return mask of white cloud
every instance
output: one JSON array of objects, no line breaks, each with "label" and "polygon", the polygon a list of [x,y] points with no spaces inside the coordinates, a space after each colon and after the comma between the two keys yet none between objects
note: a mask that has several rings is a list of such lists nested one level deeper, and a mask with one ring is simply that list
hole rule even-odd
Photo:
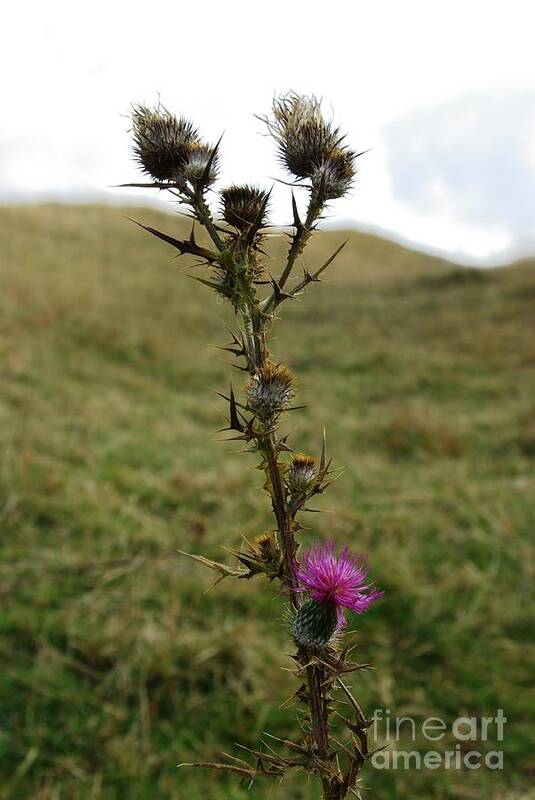
[{"label": "white cloud", "polygon": [[[387,160],[393,196],[400,203],[418,213],[449,221],[452,225],[472,227],[482,241],[487,230],[490,246],[493,233],[496,240],[510,244],[526,240],[533,235],[533,211],[535,207],[535,172],[533,168],[531,147],[535,137],[535,92],[469,94],[444,104],[416,111],[387,127]],[[477,240],[471,236],[466,242]]]},{"label": "white cloud", "polygon": [[467,95],[445,104],[414,113],[389,126],[387,135],[388,161],[395,196],[417,208],[442,210],[446,207],[462,220],[503,224],[513,233],[525,234],[531,228],[535,198],[535,176],[529,150],[535,138],[535,92],[522,93]]}]

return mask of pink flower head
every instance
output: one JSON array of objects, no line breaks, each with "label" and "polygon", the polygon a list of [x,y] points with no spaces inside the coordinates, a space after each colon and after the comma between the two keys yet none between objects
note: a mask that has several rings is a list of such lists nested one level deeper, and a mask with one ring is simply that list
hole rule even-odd
[{"label": "pink flower head", "polygon": [[372,603],[384,594],[376,589],[373,584],[367,582],[368,574],[367,564],[365,556],[353,555],[347,546],[341,549],[339,555],[335,555],[335,545],[331,540],[323,544],[316,544],[304,552],[297,573],[300,586],[296,591],[309,593],[315,601],[336,605],[338,628],[344,627],[346,623],[343,608],[348,609],[360,614],[366,612]]}]

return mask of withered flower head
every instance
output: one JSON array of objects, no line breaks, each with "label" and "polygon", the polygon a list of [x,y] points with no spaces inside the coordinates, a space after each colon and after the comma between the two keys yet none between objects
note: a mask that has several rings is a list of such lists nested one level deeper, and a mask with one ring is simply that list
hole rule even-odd
[{"label": "withered flower head", "polygon": [[[192,145],[184,169],[184,176],[194,185],[199,185],[207,187],[211,185],[217,180],[218,174],[218,161],[219,157],[217,151],[214,155],[214,148],[208,144],[202,143]],[[205,173],[209,167],[208,174]]]},{"label": "withered flower head", "polygon": [[199,143],[199,137],[196,129],[191,122],[184,118],[178,119],[162,106],[151,108],[141,105],[135,105],[132,110],[132,116],[134,144],[133,148],[135,156],[144,172],[158,181],[171,181],[179,178],[194,146]]},{"label": "withered flower head", "polygon": [[264,574],[272,579],[279,575],[281,560],[280,548],[275,535],[271,532],[266,532],[257,537],[252,544],[246,540],[247,548],[245,551],[232,551],[238,560],[250,570],[250,577],[257,574]]},{"label": "withered flower head", "polygon": [[294,394],[292,375],[285,366],[267,362],[265,366],[260,369],[251,377],[246,389],[248,404],[249,409],[255,413],[263,422],[268,423],[287,406]]},{"label": "withered flower head", "polygon": [[311,177],[312,188],[325,200],[341,198],[350,189],[356,173],[355,160],[357,155],[350,149],[336,147],[314,170]]},{"label": "withered flower head", "polygon": [[274,99],[271,118],[265,118],[268,129],[277,143],[281,160],[290,173],[302,179],[311,178],[315,169],[327,159],[334,149],[340,145],[341,139],[338,128],[333,128],[331,123],[326,121],[322,114],[320,101],[314,96],[307,96],[291,93]]},{"label": "withered flower head", "polygon": [[295,453],[292,458],[292,462],[286,476],[286,485],[289,493],[292,498],[298,500],[304,499],[307,493],[313,484],[315,477],[314,465],[316,460],[311,456],[300,453]]},{"label": "withered flower head", "polygon": [[273,561],[277,559],[279,555],[279,548],[276,537],[272,533],[268,532],[259,535],[255,540],[255,548],[260,556],[266,561]]},{"label": "withered flower head", "polygon": [[221,192],[221,198],[223,210],[223,216],[226,222],[241,231],[245,231],[251,226],[256,224],[259,228],[266,223],[267,204],[269,193],[252,185],[233,185]]}]

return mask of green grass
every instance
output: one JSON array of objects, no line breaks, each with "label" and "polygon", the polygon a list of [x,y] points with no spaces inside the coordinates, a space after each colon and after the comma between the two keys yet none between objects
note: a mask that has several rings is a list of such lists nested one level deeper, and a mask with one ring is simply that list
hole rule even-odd
[{"label": "green grass", "polygon": [[[290,649],[280,601],[272,585],[226,581],[205,594],[212,576],[176,554],[177,547],[220,559],[221,548],[273,525],[254,459],[217,440],[225,409],[213,389],[228,387],[229,368],[213,345],[227,341],[220,317],[231,320],[209,291],[183,276],[170,251],[106,207],[0,208],[0,382],[0,599],[0,798],[42,800],[213,800],[255,798],[314,800],[318,788],[298,774],[280,786],[258,782],[248,791],[219,774],[175,768],[179,761],[218,757],[220,750],[236,752],[235,741],[254,747],[264,731],[291,736],[295,730],[293,710],[279,708],[296,687],[285,655]],[[370,236],[356,233],[324,284],[311,286],[306,301],[285,304],[272,351],[295,371],[306,409],[288,418],[295,447],[317,453],[324,423],[335,462],[346,471],[317,505],[333,513],[307,515],[304,540],[327,535],[368,552],[386,599],[358,622],[358,657],[376,666],[352,680],[364,706],[418,717],[506,714],[504,771],[364,771],[369,799],[526,798],[533,762],[532,544],[535,527],[535,262],[477,273]],[[340,232],[319,234],[305,261],[312,269],[342,239]],[[179,221],[140,209],[133,215],[176,232]],[[273,241],[273,257],[283,252],[284,240]]]}]

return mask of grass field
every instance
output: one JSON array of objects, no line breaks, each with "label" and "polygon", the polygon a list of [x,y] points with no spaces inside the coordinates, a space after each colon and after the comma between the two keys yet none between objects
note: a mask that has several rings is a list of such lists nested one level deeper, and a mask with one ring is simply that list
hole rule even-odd
[{"label": "grass field", "polygon": [[[285,736],[294,732],[293,710],[279,707],[296,687],[284,654],[290,648],[275,587],[260,582],[224,582],[210,591],[212,574],[176,555],[177,547],[221,559],[221,548],[273,525],[254,459],[217,440],[226,408],[211,388],[226,389],[230,370],[215,345],[228,341],[219,318],[231,319],[208,290],[183,276],[172,252],[107,207],[0,208],[0,532],[0,800],[173,800],[316,799],[317,787],[300,774],[281,785],[257,782],[249,791],[217,774],[175,768],[179,761],[218,757],[221,750],[237,753],[235,741],[255,747],[264,730]],[[306,409],[288,417],[296,447],[317,453],[325,423],[330,449],[344,473],[317,505],[332,513],[306,515],[311,531],[302,538],[330,536],[368,552],[386,599],[358,621],[358,657],[376,666],[352,680],[364,706],[417,717],[493,716],[499,707],[505,712],[504,770],[364,770],[368,800],[526,799],[533,772],[533,547],[535,518],[535,261],[483,272],[468,269],[356,232],[325,283],[312,286],[305,303],[286,303],[272,351],[295,371]],[[343,238],[340,232],[319,234],[306,259],[311,268]],[[127,212],[173,233],[181,222],[145,209]],[[284,240],[273,240],[273,256],[283,252]],[[455,746],[450,735],[435,748]],[[474,749],[496,748],[492,740]]]}]

